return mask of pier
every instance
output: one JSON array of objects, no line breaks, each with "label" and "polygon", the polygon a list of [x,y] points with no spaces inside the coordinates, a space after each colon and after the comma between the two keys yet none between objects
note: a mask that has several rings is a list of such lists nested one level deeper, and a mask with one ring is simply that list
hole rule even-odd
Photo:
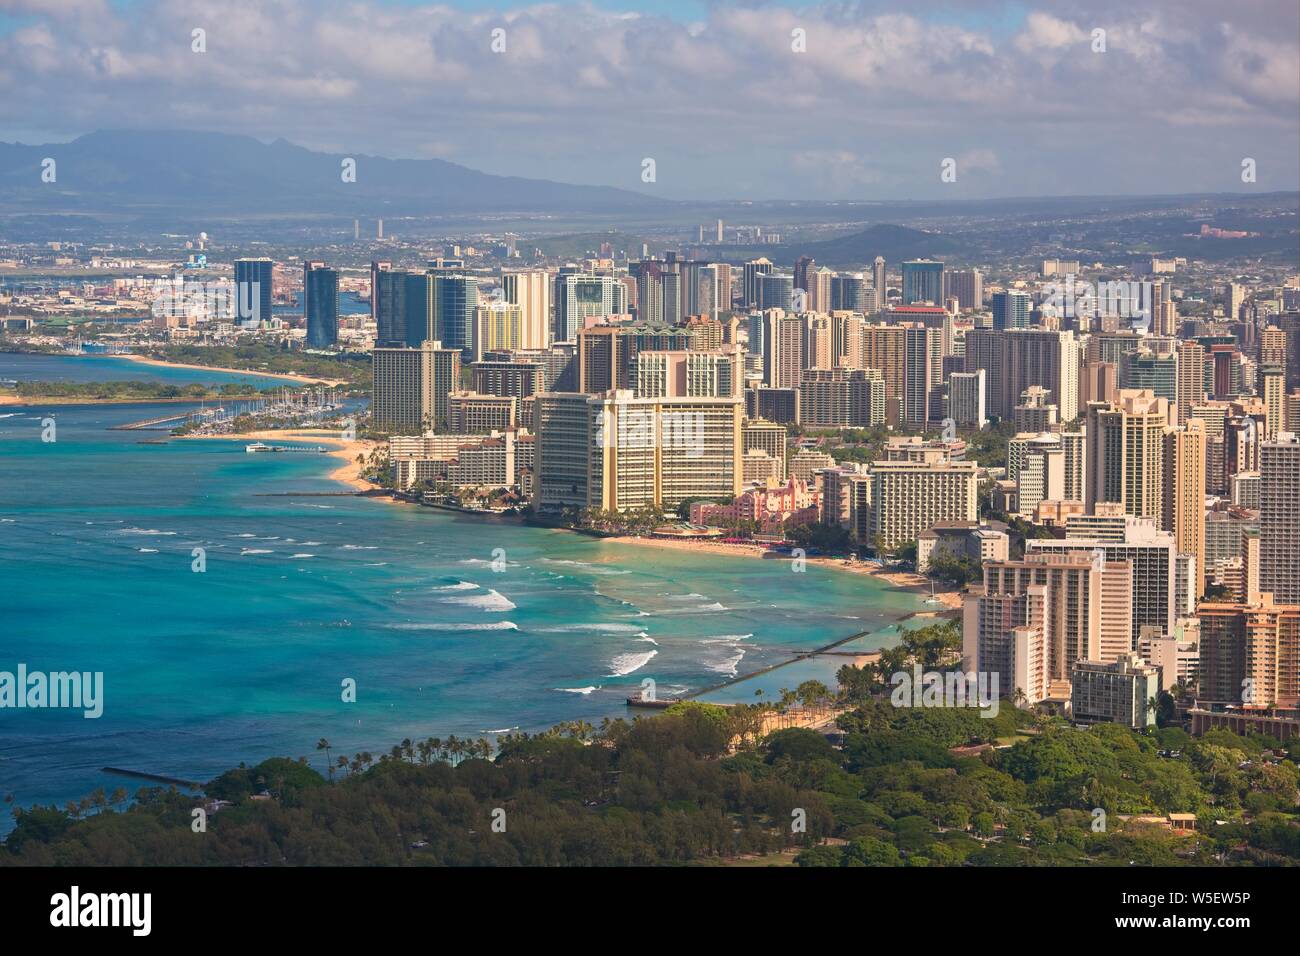
[{"label": "pier", "polygon": [[114,767],[102,767],[102,772],[120,776],[183,787],[190,789],[202,789],[206,787],[207,783],[186,780],[168,776],[146,772]]}]

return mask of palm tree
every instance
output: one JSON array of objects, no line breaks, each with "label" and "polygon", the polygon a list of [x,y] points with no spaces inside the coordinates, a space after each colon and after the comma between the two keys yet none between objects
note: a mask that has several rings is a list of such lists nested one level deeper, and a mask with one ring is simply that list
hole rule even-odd
[{"label": "palm tree", "polygon": [[334,772],[334,768],[330,760],[330,745],[326,738],[321,737],[316,746],[316,750],[325,752],[327,769],[330,780],[333,781]]}]

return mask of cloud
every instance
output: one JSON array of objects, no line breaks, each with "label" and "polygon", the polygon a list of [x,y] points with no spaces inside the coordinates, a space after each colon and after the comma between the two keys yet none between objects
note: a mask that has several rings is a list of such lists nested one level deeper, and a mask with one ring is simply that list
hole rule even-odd
[{"label": "cloud", "polygon": [[[0,40],[0,71],[9,81],[3,130],[63,140],[97,128],[184,126],[391,156],[439,155],[490,172],[619,185],[635,184],[643,155],[658,158],[664,195],[730,198],[742,182],[752,197],[866,198],[1129,192],[1239,188],[1239,157],[1251,154],[1277,178],[1259,188],[1296,189],[1300,175],[1300,15],[1293,0],[1238,4],[1226,15],[1220,0],[1151,0],[1137,13],[1126,3],[1098,0],[1082,15],[1074,2],[1043,0],[1011,20],[1004,4],[974,0],[956,13],[950,2],[709,5],[706,18],[682,22],[648,11],[619,13],[579,3],[555,3],[481,12],[436,5],[396,5],[380,0],[181,0],[0,2],[0,9],[20,19]],[[960,159],[958,183],[941,184],[938,164],[945,155]],[[208,53],[191,52],[191,30],[206,29]],[[492,29],[506,30],[506,52],[492,52]],[[1092,51],[1093,29],[1106,29],[1106,53]],[[805,30],[806,52],[792,50],[793,29]]]}]

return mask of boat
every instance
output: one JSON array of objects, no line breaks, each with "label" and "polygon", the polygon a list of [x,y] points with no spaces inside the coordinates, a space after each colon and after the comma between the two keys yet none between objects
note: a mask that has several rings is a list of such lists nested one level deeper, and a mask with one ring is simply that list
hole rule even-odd
[{"label": "boat", "polygon": [[261,442],[255,442],[246,445],[245,449],[246,453],[254,453],[272,451],[271,446]]}]

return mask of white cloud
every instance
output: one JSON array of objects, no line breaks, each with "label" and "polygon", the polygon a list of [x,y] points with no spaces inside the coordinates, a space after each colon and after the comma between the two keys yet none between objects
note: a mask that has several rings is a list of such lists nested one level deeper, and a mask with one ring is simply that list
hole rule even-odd
[{"label": "white cloud", "polygon": [[[174,125],[289,139],[315,149],[338,143],[357,153],[408,156],[440,155],[487,171],[621,184],[627,155],[653,155],[684,175],[660,186],[674,195],[727,196],[743,181],[758,196],[836,195],[887,187],[912,196],[938,195],[937,157],[958,156],[961,171],[981,174],[953,185],[970,195],[1229,188],[1234,155],[1269,155],[1268,169],[1291,170],[1275,188],[1295,188],[1300,162],[1300,15],[1293,0],[1262,0],[1225,13],[1220,0],[1150,0],[1139,13],[1117,0],[1098,0],[1085,18],[1068,0],[1042,0],[1008,30],[1002,4],[975,0],[959,18],[940,0],[803,7],[711,5],[706,19],[683,24],[655,14],[617,14],[583,4],[547,4],[481,12],[363,0],[179,0],[0,2],[21,24],[0,38],[0,69],[19,80],[5,100],[5,127],[69,137],[97,128]],[[1164,174],[1139,182],[1125,157],[1136,145],[1172,157]],[[208,54],[190,52],[190,30],[207,29]],[[807,53],[791,52],[790,30],[807,30]],[[1107,29],[1107,53],[1091,52],[1092,29]],[[507,52],[491,52],[491,30],[507,29]]]}]

